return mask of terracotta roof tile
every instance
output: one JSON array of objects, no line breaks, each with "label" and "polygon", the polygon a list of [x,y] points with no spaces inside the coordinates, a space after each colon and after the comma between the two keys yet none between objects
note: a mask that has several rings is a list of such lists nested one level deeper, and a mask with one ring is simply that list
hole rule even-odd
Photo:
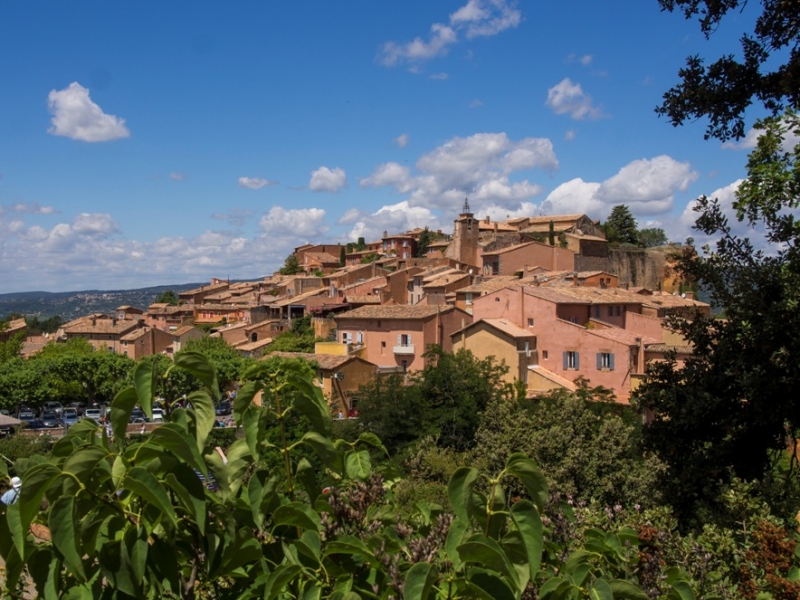
[{"label": "terracotta roof tile", "polygon": [[424,319],[432,317],[439,313],[443,314],[455,309],[452,307],[444,307],[440,305],[429,305],[417,304],[415,305],[390,305],[368,306],[361,307],[341,314],[336,317],[337,321],[341,319]]}]

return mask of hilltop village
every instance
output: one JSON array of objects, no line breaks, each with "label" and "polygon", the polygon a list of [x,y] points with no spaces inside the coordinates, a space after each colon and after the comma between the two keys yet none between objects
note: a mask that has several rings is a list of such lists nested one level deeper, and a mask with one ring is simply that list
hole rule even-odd
[{"label": "hilltop village", "polygon": [[[398,234],[385,233],[381,239],[353,247],[337,244],[307,244],[296,248],[287,261],[286,269],[257,281],[232,283],[220,279],[178,294],[179,304],[155,303],[143,308],[120,305],[113,315],[90,314],[63,324],[54,339],[83,338],[96,348],[124,354],[135,360],[154,354],[175,354],[190,340],[199,339],[209,331],[249,357],[266,356],[275,337],[291,327],[293,321],[310,315],[318,341],[313,354],[280,354],[308,358],[319,365],[318,380],[335,411],[352,415],[357,409],[358,387],[378,374],[415,372],[424,368],[426,347],[436,343],[446,351],[470,350],[477,358],[494,357],[508,366],[507,382],[522,382],[529,397],[560,388],[576,390],[576,378],[609,389],[624,404],[643,379],[647,361],[663,359],[670,350],[682,361],[692,349],[665,325],[667,315],[711,310],[687,292],[665,287],[660,276],[650,288],[635,284],[629,270],[620,269],[599,226],[584,214],[517,218],[499,222],[475,218],[466,199],[451,236],[421,228]],[[28,338],[22,352],[30,356],[54,338]],[[4,338],[24,330],[25,319],[17,319],[3,333]]]}]

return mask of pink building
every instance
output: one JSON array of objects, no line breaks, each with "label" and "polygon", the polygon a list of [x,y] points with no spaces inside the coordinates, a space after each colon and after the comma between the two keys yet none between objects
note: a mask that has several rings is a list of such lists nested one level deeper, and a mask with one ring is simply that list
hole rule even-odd
[{"label": "pink building", "polygon": [[493,252],[483,253],[482,257],[483,275],[513,275],[517,272],[524,272],[530,267],[540,266],[550,271],[573,270],[575,265],[575,253],[570,250],[536,242],[530,242],[504,248]]},{"label": "pink building", "polygon": [[393,305],[365,306],[336,316],[338,342],[365,347],[365,359],[381,367],[390,367],[405,371],[417,371],[425,367],[423,355],[430,344],[439,344],[447,351],[452,351],[451,334],[472,322],[472,316],[454,307],[419,305]]}]

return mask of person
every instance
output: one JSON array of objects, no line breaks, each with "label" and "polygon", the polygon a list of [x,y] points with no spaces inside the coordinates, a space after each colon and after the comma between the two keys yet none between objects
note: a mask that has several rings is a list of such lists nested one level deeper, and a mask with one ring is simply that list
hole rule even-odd
[{"label": "person", "polygon": [[21,487],[21,479],[15,476],[11,478],[11,488],[3,494],[0,498],[0,502],[6,505],[10,505],[15,503],[17,501]]}]

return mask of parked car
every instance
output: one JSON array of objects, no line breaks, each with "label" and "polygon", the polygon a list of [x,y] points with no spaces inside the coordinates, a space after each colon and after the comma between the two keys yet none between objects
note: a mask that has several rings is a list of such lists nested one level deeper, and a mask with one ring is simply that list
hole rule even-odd
[{"label": "parked car", "polygon": [[62,421],[64,426],[68,427],[76,423],[80,420],[77,410],[73,408],[65,408],[62,415]]},{"label": "parked car", "polygon": [[63,406],[60,402],[54,401],[49,401],[44,403],[42,410],[43,414],[53,412],[59,419],[63,412]]},{"label": "parked car", "polygon": [[98,408],[86,408],[84,415],[86,418],[90,418],[94,420],[98,423],[100,423],[102,418],[102,411]]},{"label": "parked car", "polygon": [[216,415],[220,416],[229,415],[232,413],[232,405],[230,401],[225,400],[220,402],[216,406],[215,411]]},{"label": "parked car", "polygon": [[19,410],[18,419],[22,421],[29,422],[36,418],[34,411],[28,408],[23,407]]},{"label": "parked car", "polygon": [[24,422],[24,428],[31,430],[36,430],[45,429],[46,427],[43,421],[35,418]]},{"label": "parked car", "polygon": [[130,419],[130,423],[140,423],[149,422],[145,414],[141,408],[134,408],[131,414]]},{"label": "parked car", "polygon": [[164,413],[163,409],[159,408],[153,408],[152,411],[152,421],[158,423],[163,422]]},{"label": "parked car", "polygon": [[58,416],[53,412],[46,412],[42,414],[41,420],[46,428],[56,428],[60,426],[60,422]]}]

